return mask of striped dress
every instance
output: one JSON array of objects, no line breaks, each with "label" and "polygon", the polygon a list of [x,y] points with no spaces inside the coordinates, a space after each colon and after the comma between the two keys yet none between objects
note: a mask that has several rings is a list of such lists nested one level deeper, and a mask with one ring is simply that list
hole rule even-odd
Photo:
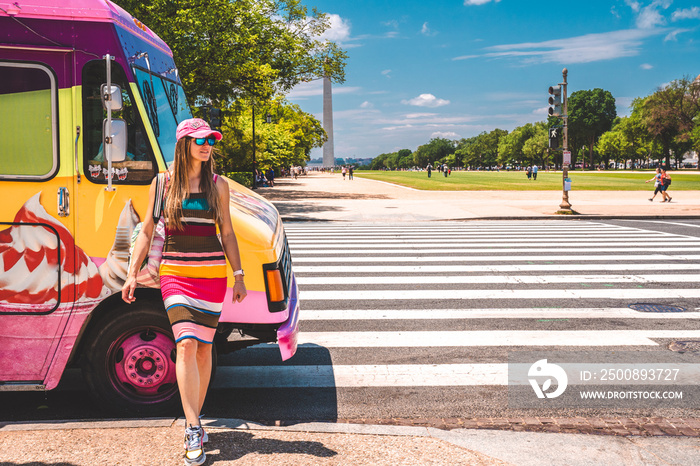
[{"label": "striped dress", "polygon": [[192,193],[183,203],[182,231],[166,226],[162,260],[160,267],[160,279],[162,295],[176,342],[189,337],[205,343],[213,342],[227,287],[227,265],[225,255],[216,231],[216,222],[214,216],[203,193]]}]

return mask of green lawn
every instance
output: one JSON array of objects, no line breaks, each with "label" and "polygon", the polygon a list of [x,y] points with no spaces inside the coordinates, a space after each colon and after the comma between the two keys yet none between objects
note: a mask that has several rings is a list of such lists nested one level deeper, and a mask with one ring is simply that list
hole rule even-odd
[{"label": "green lawn", "polygon": [[[562,173],[540,171],[536,181],[529,181],[524,171],[497,171],[454,171],[447,177],[434,171],[431,178],[427,178],[427,172],[382,171],[355,171],[355,176],[392,183],[423,190],[562,190]],[[653,183],[644,183],[653,176],[655,172],[597,171],[570,171],[569,176],[572,181],[572,190],[619,190],[624,191],[653,190]],[[668,191],[689,190],[700,190],[700,172],[694,171],[672,172],[672,184]]]}]

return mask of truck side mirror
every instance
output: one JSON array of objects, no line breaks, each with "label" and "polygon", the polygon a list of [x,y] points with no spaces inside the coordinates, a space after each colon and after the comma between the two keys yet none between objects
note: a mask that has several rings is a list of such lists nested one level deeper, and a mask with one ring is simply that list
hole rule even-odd
[{"label": "truck side mirror", "polygon": [[120,86],[116,85],[111,85],[111,87],[108,91],[108,84],[102,84],[100,88],[101,94],[101,98],[102,104],[104,109],[108,111],[118,111],[122,110],[123,106],[122,97],[122,91]]},{"label": "truck side mirror", "polygon": [[111,140],[109,152],[105,149],[105,154],[109,154],[108,157],[110,157],[112,162],[121,162],[126,160],[127,146],[127,125],[124,119],[111,119],[111,134],[108,134],[107,129],[107,119],[103,119],[103,140],[105,143],[104,147],[107,148],[107,144],[108,140]]}]

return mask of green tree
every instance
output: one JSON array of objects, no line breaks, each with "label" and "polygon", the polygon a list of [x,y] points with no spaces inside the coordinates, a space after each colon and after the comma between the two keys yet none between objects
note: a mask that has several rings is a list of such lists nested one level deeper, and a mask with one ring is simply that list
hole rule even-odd
[{"label": "green tree", "polygon": [[442,138],[432,138],[427,144],[419,146],[414,154],[414,162],[417,167],[425,167],[429,163],[434,163],[443,159],[455,152],[455,144],[450,140]]},{"label": "green tree", "polygon": [[663,147],[663,153],[666,165],[671,167],[670,158],[672,151],[675,156],[677,165],[682,159],[683,154],[693,147],[693,136],[696,125],[696,120],[700,112],[700,81],[684,77],[684,78],[672,81],[669,85],[659,89],[653,94],[645,99],[642,105],[643,118],[650,133],[657,139]]},{"label": "green tree", "polygon": [[201,101],[210,102],[219,107],[225,107],[227,103],[242,97],[268,98],[278,92],[284,93],[300,82],[327,75],[335,82],[344,82],[345,53],[333,42],[319,40],[320,35],[330,26],[329,17],[313,8],[311,12],[298,0],[154,0],[147,2],[132,0],[115,0],[118,4],[137,18],[162,38],[172,49],[181,79],[191,105]]},{"label": "green tree", "polygon": [[615,100],[611,93],[602,89],[597,89],[576,91],[568,99],[568,122],[570,142],[574,142],[570,147],[576,147],[580,145],[586,145],[589,150],[589,166],[594,165],[593,152],[596,141],[603,133],[610,130],[617,115],[616,111]]},{"label": "green tree", "polygon": [[511,132],[500,137],[498,145],[498,162],[501,164],[524,164],[530,161],[523,155],[523,148],[526,141],[535,135],[535,126],[528,122],[526,125],[516,128]]},{"label": "green tree", "polygon": [[526,159],[528,164],[539,164],[540,166],[544,166],[548,164],[549,152],[549,141],[548,126],[546,122],[538,122],[533,125],[533,130],[532,135],[523,143],[522,152]]},{"label": "green tree", "polygon": [[[326,140],[326,134],[318,120],[297,106],[279,99],[267,107],[257,103],[255,115],[255,166],[260,169],[286,167],[293,165],[304,166],[309,159],[311,148],[321,147]],[[222,124],[222,128],[225,138],[217,151],[216,162],[222,172],[252,170],[253,164],[253,110],[250,103],[239,99],[227,112]],[[271,124],[265,124],[266,114],[273,107]]]}]

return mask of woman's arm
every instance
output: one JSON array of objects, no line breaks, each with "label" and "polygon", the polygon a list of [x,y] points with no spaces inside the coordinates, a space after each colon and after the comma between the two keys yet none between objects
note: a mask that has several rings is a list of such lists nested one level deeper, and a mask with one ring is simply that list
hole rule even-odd
[{"label": "woman's arm", "polygon": [[[242,269],[239,249],[237,239],[232,226],[229,207],[230,203],[229,196],[229,187],[227,182],[222,178],[218,176],[216,186],[220,199],[220,203],[222,210],[222,217],[219,226],[222,246],[226,256],[234,271]],[[247,291],[244,282],[244,278],[241,274],[234,277],[233,298],[233,302],[240,302],[247,296]]]},{"label": "woman's arm", "polygon": [[127,273],[127,277],[122,289],[122,299],[129,304],[135,301],[134,292],[137,285],[136,278],[140,266],[146,257],[149,251],[154,227],[153,216],[154,201],[156,194],[156,178],[153,179],[149,191],[149,202],[145,218],[143,220],[142,227],[135,243],[134,248],[130,262],[130,267]]}]

